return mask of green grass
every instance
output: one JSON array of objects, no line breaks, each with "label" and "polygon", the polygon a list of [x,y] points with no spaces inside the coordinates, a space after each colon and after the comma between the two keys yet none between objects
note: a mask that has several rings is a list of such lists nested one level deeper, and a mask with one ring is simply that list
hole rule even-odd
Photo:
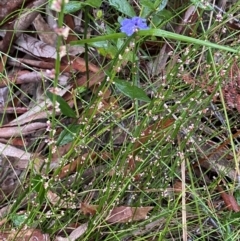
[{"label": "green grass", "polygon": [[[150,29],[138,32],[131,37],[119,32],[118,14],[122,18],[130,14],[131,10],[111,7],[101,10],[103,15],[98,19],[91,16],[93,10],[101,12],[95,5],[98,1],[82,7],[84,18],[82,22],[83,33],[76,35],[81,39],[71,42],[71,46],[80,45],[86,49],[84,55],[87,73],[72,73],[68,84],[76,84],[83,74],[88,80],[84,85],[68,89],[66,85],[59,84],[59,77],[61,73],[60,48],[64,42],[59,35],[56,46],[58,54],[55,63],[55,78],[43,82],[42,97],[38,100],[21,90],[22,86],[13,83],[8,85],[9,91],[8,102],[15,106],[14,98],[23,103],[17,92],[22,91],[28,102],[46,112],[47,116],[38,121],[43,122],[50,121],[50,131],[44,130],[37,134],[30,134],[31,144],[21,148],[35,154],[19,178],[20,192],[14,192],[0,201],[1,220],[6,218],[0,228],[1,232],[26,228],[38,229],[50,236],[51,240],[56,240],[56,236],[67,237],[77,226],[88,225],[78,240],[188,240],[234,240],[239,240],[239,213],[228,209],[217,186],[222,185],[225,194],[230,194],[239,202],[239,184],[237,179],[232,180],[232,173],[239,177],[239,139],[234,135],[239,129],[238,96],[233,97],[235,106],[230,106],[223,88],[232,81],[239,89],[239,76],[233,66],[238,64],[238,30],[228,29],[226,13],[220,23],[209,12],[199,8],[197,14],[199,20],[194,24],[192,37],[172,32],[174,28],[173,22],[178,22],[190,4],[185,3],[175,9],[171,2],[158,11],[146,11],[145,1],[137,1],[134,11],[148,18]],[[120,206],[142,208],[151,206],[151,210],[138,220],[118,220],[113,223],[108,220],[111,210]],[[166,42],[172,46],[172,52],[162,70],[154,69],[154,64],[160,67],[161,59],[158,55]],[[49,95],[49,89],[58,87],[70,94],[71,100],[68,105],[65,94],[62,99],[55,95]],[[228,14],[235,13],[239,10],[239,3],[229,4]],[[63,9],[58,15],[58,27],[64,26],[64,13]],[[93,89],[91,84],[103,71],[105,76]],[[99,72],[94,74],[88,69],[92,63],[99,67]],[[8,69],[2,72],[2,78],[8,78],[9,74]],[[153,1],[157,10],[163,1]],[[48,112],[47,102],[53,105],[52,111]],[[228,139],[224,148],[216,149]],[[2,116],[2,122],[9,115],[5,112]],[[37,71],[34,67],[30,68],[26,64],[25,69]],[[9,48],[8,58],[13,58]],[[227,34],[222,33],[222,28],[226,28]],[[158,16],[166,16],[161,22]],[[208,169],[203,160],[208,160]],[[204,26],[206,19],[210,27]],[[27,137],[19,135],[25,142]],[[105,28],[98,28],[101,22]],[[69,173],[67,167],[74,168]],[[86,35],[90,28],[91,36]],[[60,108],[60,115],[56,107]]]}]

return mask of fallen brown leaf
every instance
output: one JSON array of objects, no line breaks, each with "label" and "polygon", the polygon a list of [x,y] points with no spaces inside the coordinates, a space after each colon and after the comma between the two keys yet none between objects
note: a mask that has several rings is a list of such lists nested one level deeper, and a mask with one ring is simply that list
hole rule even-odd
[{"label": "fallen brown leaf", "polygon": [[0,138],[6,138],[22,136],[27,135],[36,131],[40,129],[46,129],[47,125],[48,124],[40,122],[37,122],[33,123],[27,124],[21,127],[17,126],[13,127],[4,127],[0,128]]},{"label": "fallen brown leaf", "polygon": [[93,160],[97,158],[97,154],[95,153],[90,153],[92,154],[86,153],[81,157],[79,156],[73,161],[62,168],[58,176],[58,177],[62,179],[63,178],[67,176],[76,171],[76,170],[78,166],[83,164],[83,162],[84,164],[87,157],[89,160]]},{"label": "fallen brown leaf", "polygon": [[47,197],[50,203],[55,206],[55,205],[62,208],[68,209],[72,208],[70,209],[75,209],[76,207],[76,205],[72,203],[68,203],[60,198],[57,194],[49,190],[47,193]]},{"label": "fallen brown leaf", "polygon": [[226,193],[223,189],[222,187],[218,186],[218,190],[220,191],[220,194],[228,210],[236,212],[239,212],[240,211],[240,207],[237,202],[234,196]]},{"label": "fallen brown leaf", "polygon": [[106,219],[107,222],[110,223],[124,223],[132,221],[138,221],[146,219],[148,212],[154,208],[152,207],[133,207],[121,206],[112,209],[109,215]]},{"label": "fallen brown leaf", "polygon": [[65,238],[58,236],[53,240],[56,241],[74,241],[76,240],[85,233],[88,227],[88,223],[85,223],[81,225],[73,231],[72,232],[67,238]]},{"label": "fallen brown leaf", "polygon": [[50,241],[50,238],[48,234],[43,234],[40,230],[36,229],[25,229],[27,230],[16,231],[4,232],[0,232],[0,240],[9,241],[13,240],[16,241],[22,241],[26,240],[31,241],[35,240],[42,241]]},{"label": "fallen brown leaf", "polygon": [[42,16],[41,14],[37,14],[39,15],[34,19],[33,24],[35,28],[38,33],[38,35],[41,41],[46,42],[44,43],[48,44],[52,46],[55,46],[57,38],[57,35],[50,27],[46,22]]},{"label": "fallen brown leaf", "polygon": [[95,215],[98,207],[98,205],[92,205],[82,202],[80,204],[80,209],[84,215],[93,215],[91,216]]}]

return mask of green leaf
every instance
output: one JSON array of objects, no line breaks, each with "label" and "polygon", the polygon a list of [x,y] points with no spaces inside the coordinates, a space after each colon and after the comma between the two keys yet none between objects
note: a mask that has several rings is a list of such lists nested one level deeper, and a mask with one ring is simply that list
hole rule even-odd
[{"label": "green leaf", "polygon": [[234,194],[234,198],[235,197],[238,204],[239,206],[240,204],[240,190],[236,190]]},{"label": "green leaf", "polygon": [[57,146],[61,146],[73,141],[76,137],[76,134],[78,134],[80,130],[81,128],[82,130],[82,126],[81,125],[73,124],[71,125],[66,128],[61,132],[57,141]]},{"label": "green leaf", "polygon": [[141,5],[144,7],[146,7],[152,10],[155,10],[155,7],[153,2],[149,0],[140,0]]},{"label": "green leaf", "polygon": [[111,6],[112,6],[117,10],[122,13],[130,17],[132,17],[136,16],[136,14],[133,8],[127,0],[110,0],[108,1],[110,5]]},{"label": "green leaf", "polygon": [[70,1],[66,4],[65,4],[64,8],[64,12],[65,14],[72,13],[73,13],[79,10],[83,7],[87,5],[92,7],[95,8],[99,8],[101,6],[102,2],[102,0],[88,0],[84,2],[76,1]]},{"label": "green leaf", "polygon": [[49,99],[53,102],[54,98],[55,95],[56,100],[59,104],[59,107],[63,115],[64,114],[66,116],[76,118],[76,114],[71,108],[65,100],[60,96],[54,94],[48,91],[47,90],[47,95]]},{"label": "green leaf", "polygon": [[168,11],[170,10],[163,9],[162,11],[158,12],[157,13],[153,15],[152,20],[152,24],[153,22],[154,26],[159,26],[160,24],[168,19],[169,19],[173,16],[172,12]]},{"label": "green leaf", "polygon": [[136,86],[134,86],[127,82],[123,80],[117,79],[115,79],[114,82],[117,89],[125,95],[131,98],[131,99],[135,99],[147,102],[148,102],[152,101],[150,99],[144,91],[140,88]]},{"label": "green leaf", "polygon": [[158,11],[161,11],[167,6],[168,0],[162,0],[158,7],[157,8]]},{"label": "green leaf", "polygon": [[42,177],[42,176],[37,174],[37,175],[32,178],[31,180],[31,184],[32,190],[33,190],[38,194],[37,197],[40,203],[43,203],[45,197],[46,191],[44,187],[44,181]]},{"label": "green leaf", "polygon": [[27,218],[28,218],[26,214],[13,214],[11,217],[11,219],[15,227],[19,227],[24,223]]},{"label": "green leaf", "polygon": [[99,8],[101,6],[102,2],[102,0],[87,0],[87,1],[83,3],[86,5],[88,5],[94,8]]},{"label": "green leaf", "polygon": [[76,1],[72,1],[68,2],[67,4],[65,4],[64,8],[64,12],[65,14],[72,13],[73,13],[81,9],[83,5],[82,2]]}]

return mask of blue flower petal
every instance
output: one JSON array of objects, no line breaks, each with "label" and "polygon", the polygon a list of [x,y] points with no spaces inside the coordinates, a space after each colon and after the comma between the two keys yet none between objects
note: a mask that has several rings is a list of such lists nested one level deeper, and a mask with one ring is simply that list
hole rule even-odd
[{"label": "blue flower petal", "polygon": [[144,19],[140,17],[134,17],[130,19],[123,19],[121,23],[121,29],[120,27],[121,32],[125,33],[127,36],[131,36],[132,34],[138,30],[141,30],[148,29],[148,27],[146,23],[146,19]]}]

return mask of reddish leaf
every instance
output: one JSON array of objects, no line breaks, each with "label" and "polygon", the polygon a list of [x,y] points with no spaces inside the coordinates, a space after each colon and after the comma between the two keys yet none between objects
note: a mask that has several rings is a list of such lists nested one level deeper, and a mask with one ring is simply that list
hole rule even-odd
[{"label": "reddish leaf", "polygon": [[125,223],[131,221],[138,221],[146,219],[148,212],[154,208],[152,207],[131,207],[121,206],[119,207],[113,208],[110,213],[106,220],[109,223]]},{"label": "reddish leaf", "polygon": [[91,216],[95,215],[98,207],[98,205],[92,205],[82,202],[81,201],[80,208],[80,209],[84,215],[93,215]]},{"label": "reddish leaf", "polygon": [[231,211],[238,212],[240,211],[240,208],[234,196],[226,193],[219,185],[218,188],[219,192],[220,190],[220,194],[225,203],[227,208]]},{"label": "reddish leaf", "polygon": [[82,164],[84,163],[86,158],[93,160],[97,157],[97,154],[95,153],[90,153],[92,154],[86,153],[81,157],[78,157],[73,161],[69,164],[68,164],[62,168],[62,169],[58,176],[60,177],[58,178],[63,178],[76,171],[77,167]]},{"label": "reddish leaf", "polygon": [[74,41],[78,40],[78,38],[75,33],[71,30],[75,28],[75,25],[74,20],[72,15],[68,14],[67,13],[64,17],[65,22],[67,26],[71,29],[69,33],[68,37],[66,41],[66,43],[71,43],[69,42]]}]

